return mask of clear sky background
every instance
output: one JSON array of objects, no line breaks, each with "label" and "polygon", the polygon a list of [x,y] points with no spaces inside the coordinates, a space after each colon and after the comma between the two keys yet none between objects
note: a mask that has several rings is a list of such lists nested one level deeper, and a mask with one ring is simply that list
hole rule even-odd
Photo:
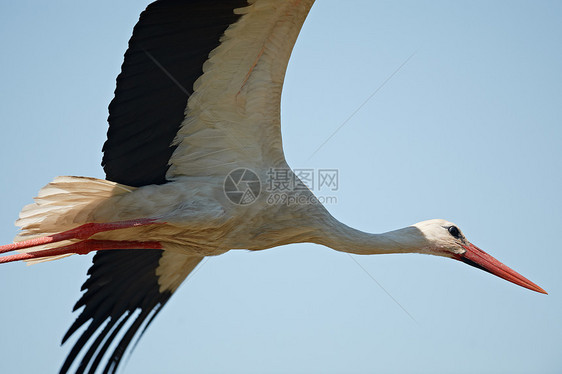
[{"label": "clear sky background", "polygon": [[[458,224],[470,240],[551,293],[539,295],[471,267],[447,259],[420,255],[354,256],[418,322],[414,321],[346,255],[315,245],[293,245],[256,253],[238,251],[210,259],[183,285],[156,319],[121,372],[138,373],[562,373],[562,128],[562,3],[558,1],[429,1],[317,0],[301,33],[287,73],[282,108],[284,145],[289,164],[296,168],[339,168],[338,202],[327,207],[342,222],[368,232],[382,232],[432,218],[445,218]],[[82,175],[103,178],[100,150],[105,139],[107,110],[131,31],[148,0],[48,1],[0,1],[0,179],[0,243],[12,242],[18,211],[56,175]],[[23,264],[6,264],[0,268],[0,373],[57,372],[71,345],[59,347],[60,339],[77,314],[70,313],[91,262],[91,254],[28,267]],[[310,159],[311,155],[411,54],[416,53],[343,128]]]}]

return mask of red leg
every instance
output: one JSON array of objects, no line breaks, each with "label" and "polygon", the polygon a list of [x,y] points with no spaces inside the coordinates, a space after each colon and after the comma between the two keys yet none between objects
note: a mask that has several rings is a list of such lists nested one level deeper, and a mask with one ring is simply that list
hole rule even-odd
[{"label": "red leg", "polygon": [[104,223],[88,223],[67,231],[51,235],[23,241],[11,244],[0,246],[0,254],[16,250],[23,249],[46,244],[72,239],[78,239],[83,240],[87,239],[93,235],[102,232],[115,230],[142,226],[154,224],[163,224],[163,222],[158,222],[157,219],[149,218],[142,219]]},{"label": "red leg", "polygon": [[5,263],[24,260],[69,254],[78,254],[83,255],[93,251],[117,249],[162,249],[162,245],[158,242],[146,242],[124,241],[96,240],[86,240],[81,242],[75,243],[67,246],[33,252],[12,255],[0,257],[0,263]]}]

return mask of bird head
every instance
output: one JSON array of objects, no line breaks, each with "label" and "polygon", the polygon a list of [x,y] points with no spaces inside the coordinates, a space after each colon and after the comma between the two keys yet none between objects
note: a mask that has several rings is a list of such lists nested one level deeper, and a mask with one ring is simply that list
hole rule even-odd
[{"label": "bird head", "polygon": [[547,294],[543,289],[499,261],[468,241],[458,226],[450,222],[439,219],[435,219],[417,223],[413,226],[418,229],[423,236],[426,244],[419,252],[423,253],[435,255],[451,258],[488,272],[513,283],[537,292]]}]

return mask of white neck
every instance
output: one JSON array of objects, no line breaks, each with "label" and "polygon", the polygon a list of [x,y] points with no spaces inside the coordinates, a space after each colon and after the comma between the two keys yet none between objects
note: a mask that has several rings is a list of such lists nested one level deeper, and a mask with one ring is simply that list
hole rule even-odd
[{"label": "white neck", "polygon": [[327,246],[335,250],[350,253],[367,255],[368,254],[409,253],[419,253],[428,247],[428,242],[418,228],[411,226],[396,230],[380,234],[376,234],[366,233],[352,228],[338,221],[334,218],[330,216],[328,220],[323,222],[321,229],[321,235],[317,236],[313,242]]}]

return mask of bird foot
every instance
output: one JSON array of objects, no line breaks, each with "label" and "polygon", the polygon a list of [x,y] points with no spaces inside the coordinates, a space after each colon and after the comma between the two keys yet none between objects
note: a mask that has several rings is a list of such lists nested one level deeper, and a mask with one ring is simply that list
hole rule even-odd
[{"label": "bird foot", "polygon": [[[89,249],[84,253],[75,252],[84,250],[83,243],[96,244],[106,243],[114,246],[120,243],[145,243],[143,242],[126,242],[114,241],[86,240],[95,234],[103,232],[163,223],[153,218],[141,219],[103,223],[88,223],[77,227],[73,229],[51,235],[22,241],[6,245],[0,246],[0,254],[39,246],[69,240],[80,240],[84,241],[67,246],[9,256],[0,257],[0,263],[43,257],[59,255],[69,253],[75,253],[84,254],[97,249]],[[99,248],[102,249],[118,249],[139,248],[137,247],[124,247],[119,246],[114,248]],[[145,242],[152,244],[157,243],[160,249],[161,245],[157,242]]]},{"label": "bird foot", "polygon": [[43,250],[0,257],[0,264],[23,260],[38,259],[69,254],[78,254],[83,255],[93,251],[104,250],[127,249],[162,249],[162,245],[158,242],[117,241],[105,240],[86,240],[66,246]]}]

